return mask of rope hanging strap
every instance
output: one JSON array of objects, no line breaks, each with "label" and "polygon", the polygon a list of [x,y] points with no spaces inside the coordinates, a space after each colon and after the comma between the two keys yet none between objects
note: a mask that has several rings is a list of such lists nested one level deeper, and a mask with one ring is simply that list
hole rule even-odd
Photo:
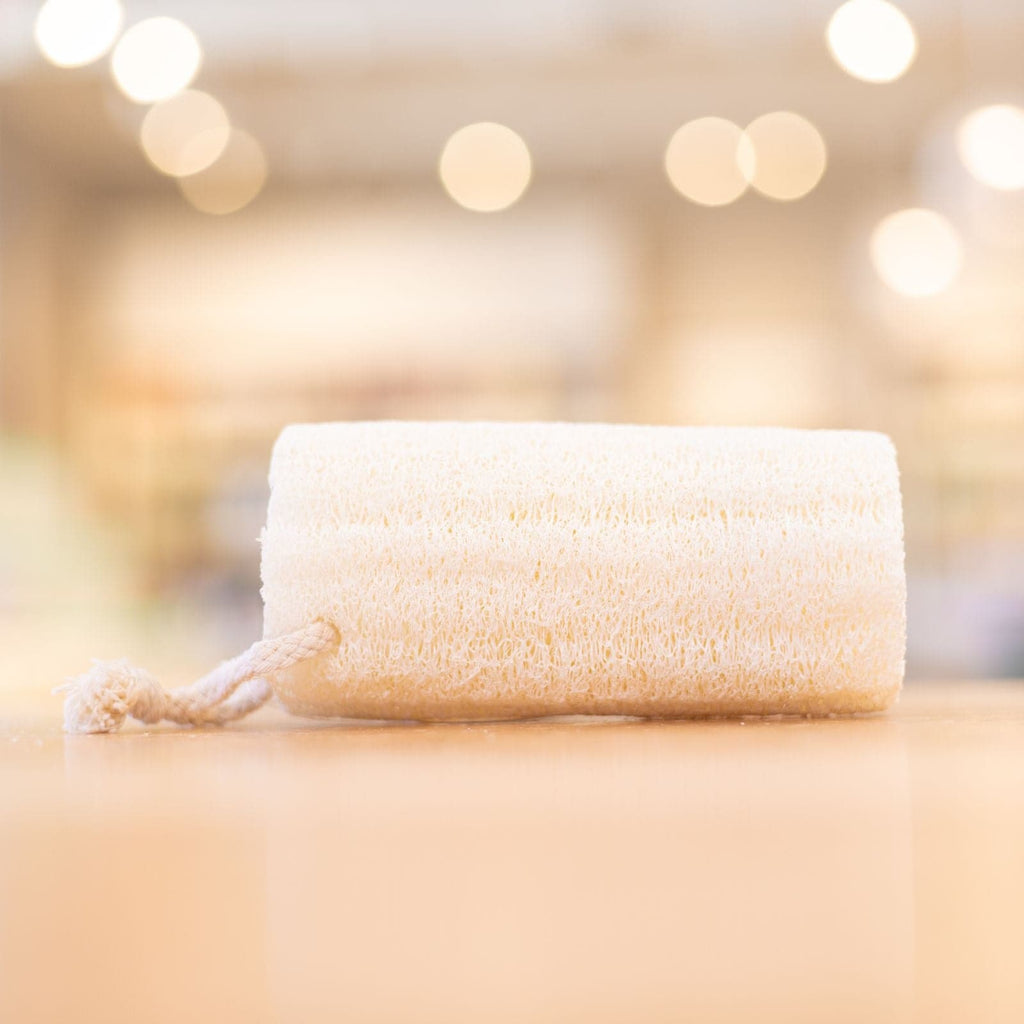
[{"label": "rope hanging strap", "polygon": [[69,681],[54,692],[65,694],[64,727],[68,733],[114,732],[130,716],[148,725],[165,720],[183,725],[222,724],[243,717],[263,705],[273,693],[266,677],[316,655],[339,641],[337,631],[330,623],[318,621],[290,634],[256,642],[244,653],[223,663],[193,684],[166,692],[152,676],[124,660],[96,661],[88,672]]}]

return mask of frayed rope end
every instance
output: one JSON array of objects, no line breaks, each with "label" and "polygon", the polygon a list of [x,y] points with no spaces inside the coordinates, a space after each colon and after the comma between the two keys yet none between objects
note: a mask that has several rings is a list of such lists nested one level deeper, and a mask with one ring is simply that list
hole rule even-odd
[{"label": "frayed rope end", "polygon": [[332,624],[318,620],[291,633],[255,643],[246,652],[222,664],[192,685],[167,692],[148,673],[133,666],[126,660],[96,661],[88,672],[69,680],[53,692],[64,695],[64,728],[67,733],[105,733],[117,730],[129,715],[149,725],[165,719],[183,725],[220,725],[244,716],[264,704],[273,693],[269,681],[276,672],[309,658],[338,643],[338,632]]},{"label": "frayed rope end", "polygon": [[72,678],[52,692],[64,695],[64,731],[73,734],[115,732],[129,715],[147,722],[159,721],[165,695],[155,679],[144,671],[133,666],[125,659],[111,661],[95,661],[88,672]]}]

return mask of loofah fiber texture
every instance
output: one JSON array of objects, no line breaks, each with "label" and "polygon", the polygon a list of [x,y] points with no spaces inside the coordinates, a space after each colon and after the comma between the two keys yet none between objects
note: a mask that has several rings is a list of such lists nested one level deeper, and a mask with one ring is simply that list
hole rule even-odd
[{"label": "loofah fiber texture", "polygon": [[273,676],[274,691],[291,711],[305,715],[438,720],[487,719],[564,714],[683,716],[856,713],[885,709],[901,688],[905,645],[905,586],[901,503],[895,451],[887,436],[871,432],[553,424],[375,422],[289,426],[276,443],[271,470],[271,497],[261,556],[267,639],[322,619],[337,626],[341,644]]}]

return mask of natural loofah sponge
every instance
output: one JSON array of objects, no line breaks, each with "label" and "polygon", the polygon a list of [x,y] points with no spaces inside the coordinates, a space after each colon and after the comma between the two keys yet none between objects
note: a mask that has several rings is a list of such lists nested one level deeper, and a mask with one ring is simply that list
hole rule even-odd
[{"label": "natural loofah sponge", "polygon": [[604,713],[658,716],[866,712],[888,707],[901,686],[905,643],[905,600],[901,506],[895,450],[886,436],[867,432],[546,424],[382,422],[289,426],[275,445],[262,565],[267,640],[323,620],[337,628],[341,643],[274,674],[272,688],[290,710],[306,715],[425,719],[479,719],[574,713]]}]

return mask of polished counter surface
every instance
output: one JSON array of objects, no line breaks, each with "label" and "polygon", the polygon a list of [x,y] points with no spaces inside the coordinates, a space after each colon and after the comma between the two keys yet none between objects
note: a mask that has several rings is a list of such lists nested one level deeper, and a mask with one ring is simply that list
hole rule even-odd
[{"label": "polished counter surface", "polygon": [[65,737],[59,731],[59,701],[0,699],[0,1021],[455,1022],[554,1021],[1005,1022],[1024,1020],[1024,684],[912,684],[890,714],[860,719],[705,722],[584,721],[422,726],[310,724],[271,709],[224,730],[128,729],[119,735]]}]

